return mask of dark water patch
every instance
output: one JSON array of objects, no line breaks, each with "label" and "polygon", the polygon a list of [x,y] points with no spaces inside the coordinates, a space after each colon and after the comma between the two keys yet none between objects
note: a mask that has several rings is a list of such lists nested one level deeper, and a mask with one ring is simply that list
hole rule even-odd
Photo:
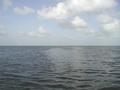
[{"label": "dark water patch", "polygon": [[100,90],[120,90],[120,87],[107,87],[99,89]]},{"label": "dark water patch", "polygon": [[44,86],[49,87],[54,89],[54,88],[58,89],[62,89],[67,90],[74,89],[74,87],[69,86],[62,84],[47,84]]},{"label": "dark water patch", "polygon": [[114,72],[119,72],[120,70],[115,68],[113,70],[109,70],[109,72],[113,73]]},{"label": "dark water patch", "polygon": [[43,86],[39,83],[34,81],[23,81],[25,82],[21,82],[19,85],[19,86],[28,87],[35,87],[39,88]]},{"label": "dark water patch", "polygon": [[57,81],[52,79],[39,79],[35,81],[38,81],[36,82],[43,83],[50,83],[59,82],[61,81]]},{"label": "dark water patch", "polygon": [[117,76],[115,77],[119,79],[120,79],[120,75],[119,75]]},{"label": "dark water patch", "polygon": [[94,79],[80,79],[77,81],[94,81]]},{"label": "dark water patch", "polygon": [[13,78],[11,77],[18,78],[29,78],[29,77],[21,74],[11,73],[4,73],[3,75],[6,77],[10,77]]},{"label": "dark water patch", "polygon": [[118,59],[119,60],[120,60],[120,56],[118,57],[113,57],[114,60]]},{"label": "dark water patch", "polygon": [[83,76],[79,75],[71,75],[71,77],[76,78],[81,78]]},{"label": "dark water patch", "polygon": [[7,77],[2,77],[1,76],[0,81],[5,81],[16,80],[14,81],[21,80],[19,78]]},{"label": "dark water patch", "polygon": [[112,83],[116,84],[120,84],[120,80],[113,80]]},{"label": "dark water patch", "polygon": [[84,73],[91,74],[95,74],[99,72],[94,71],[85,71]]},{"label": "dark water patch", "polygon": [[84,88],[93,87],[90,85],[80,85],[76,87],[80,88]]},{"label": "dark water patch", "polygon": [[64,80],[79,80],[71,77],[69,77],[65,76],[67,77],[63,76],[58,76],[60,77],[56,77],[56,78]]},{"label": "dark water patch", "polygon": [[120,72],[112,72],[108,74],[116,75],[119,75],[120,77]]},{"label": "dark water patch", "polygon": [[104,77],[104,74],[98,74],[95,76],[100,77]]},{"label": "dark water patch", "polygon": [[[7,85],[2,85],[1,87],[0,85],[0,90],[27,90],[27,89],[20,86],[13,86],[15,85],[11,86]],[[34,89],[29,89],[32,90]]]}]

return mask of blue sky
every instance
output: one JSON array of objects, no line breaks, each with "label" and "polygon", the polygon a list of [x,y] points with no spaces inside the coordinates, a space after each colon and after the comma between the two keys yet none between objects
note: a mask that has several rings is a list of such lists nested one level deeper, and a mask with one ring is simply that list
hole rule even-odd
[{"label": "blue sky", "polygon": [[120,45],[120,0],[0,0],[0,45]]}]

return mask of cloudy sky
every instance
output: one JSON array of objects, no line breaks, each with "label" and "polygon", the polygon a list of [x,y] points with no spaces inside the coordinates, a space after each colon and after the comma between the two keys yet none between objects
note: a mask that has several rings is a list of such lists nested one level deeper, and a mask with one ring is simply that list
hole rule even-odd
[{"label": "cloudy sky", "polygon": [[0,45],[120,45],[120,0],[0,0]]}]

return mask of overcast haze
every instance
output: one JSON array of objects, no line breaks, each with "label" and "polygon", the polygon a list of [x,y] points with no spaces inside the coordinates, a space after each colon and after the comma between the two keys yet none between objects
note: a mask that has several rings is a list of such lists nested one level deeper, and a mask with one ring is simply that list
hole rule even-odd
[{"label": "overcast haze", "polygon": [[120,45],[120,0],[0,0],[0,45]]}]

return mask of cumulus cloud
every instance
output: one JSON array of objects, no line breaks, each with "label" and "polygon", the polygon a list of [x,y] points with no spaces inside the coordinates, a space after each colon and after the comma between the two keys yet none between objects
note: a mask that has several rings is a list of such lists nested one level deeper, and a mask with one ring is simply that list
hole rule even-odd
[{"label": "cumulus cloud", "polygon": [[14,12],[18,14],[23,15],[31,14],[35,13],[34,9],[33,9],[29,7],[23,6],[25,7],[20,7],[22,8],[18,7],[14,8]]},{"label": "cumulus cloud", "polygon": [[87,22],[86,24],[85,20],[82,19],[78,16],[74,17],[75,18],[71,21],[71,25],[76,28],[86,28],[87,26]]},{"label": "cumulus cloud", "polygon": [[11,7],[12,5],[12,0],[3,0],[3,4],[5,8]]},{"label": "cumulus cloud", "polygon": [[45,8],[37,12],[38,14],[38,15],[42,16],[47,19],[61,19],[70,17],[72,15],[77,15],[82,12],[93,12],[95,11],[107,9],[112,7],[116,6],[117,2],[116,0],[64,0],[64,1],[57,3],[55,6],[51,7],[53,6],[46,8]]},{"label": "cumulus cloud", "polygon": [[[94,17],[95,16],[95,12],[100,12],[106,10],[112,9],[113,7],[117,6],[117,0],[64,0],[62,1],[57,3],[56,5],[45,8],[41,9],[43,10],[38,10],[37,12],[38,16],[43,17],[43,18],[48,20],[52,20],[56,22],[61,26],[63,27],[61,28],[67,28],[75,30],[79,30],[80,32],[82,29],[83,33],[84,31],[88,33],[98,33],[93,29],[89,27],[89,23],[79,16],[82,14],[86,14],[85,13],[87,14],[89,12],[93,13]],[[112,23],[102,25],[103,29],[110,29],[109,25],[111,26],[111,30],[113,27],[114,29],[114,24],[116,24],[115,26],[117,26],[117,22],[118,24],[117,20]],[[111,17],[106,17],[108,16],[104,17],[103,21],[100,22],[102,23],[107,23],[112,21]]]},{"label": "cumulus cloud", "polygon": [[59,21],[60,25],[65,28],[71,28],[75,30],[87,29],[88,27],[87,22],[83,19],[78,16],[73,17],[72,19],[68,19]]},{"label": "cumulus cloud", "polygon": [[102,28],[104,32],[110,33],[114,34],[112,33],[116,33],[120,32],[120,20],[116,18],[112,17],[111,16],[102,14],[103,15],[99,15],[98,17],[98,21],[99,21]]},{"label": "cumulus cloud", "polygon": [[45,18],[50,19],[61,19],[66,18],[69,14],[69,13],[66,9],[66,7],[64,3],[62,2],[58,3],[56,6],[52,7],[49,7],[39,11],[40,10],[37,11],[38,15],[39,15]]}]

